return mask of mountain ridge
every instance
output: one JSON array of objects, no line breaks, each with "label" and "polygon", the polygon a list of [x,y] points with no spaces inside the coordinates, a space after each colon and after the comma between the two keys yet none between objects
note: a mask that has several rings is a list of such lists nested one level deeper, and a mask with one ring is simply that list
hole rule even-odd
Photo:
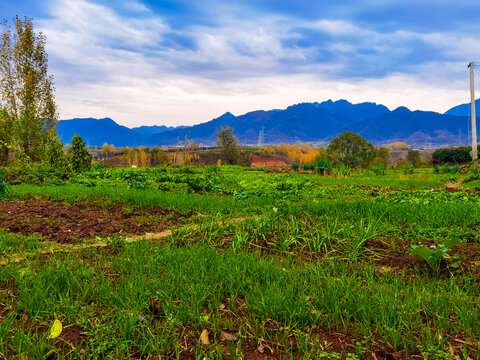
[{"label": "mountain ridge", "polygon": [[265,143],[327,142],[344,131],[352,131],[358,133],[373,143],[379,144],[395,141],[404,141],[412,145],[423,144],[445,145],[450,144],[462,145],[468,143],[468,116],[454,114],[464,114],[466,104],[459,105],[448,110],[443,114],[431,111],[410,110],[403,106],[390,111],[386,106],[372,102],[353,104],[346,100],[328,100],[320,103],[298,103],[281,110],[255,110],[239,116],[235,116],[229,112],[209,121],[191,126],[169,127],[162,125],[136,127],[131,129],[116,123],[110,118],[96,119],[92,118],[60,120],[57,129],[65,144],[69,142],[74,133],[79,133],[88,145],[100,146],[106,142],[118,146],[146,146],[179,145],[186,137],[200,144],[213,145],[216,140],[216,131],[225,126],[232,127],[241,144],[252,145],[257,143],[260,132],[263,128]]}]

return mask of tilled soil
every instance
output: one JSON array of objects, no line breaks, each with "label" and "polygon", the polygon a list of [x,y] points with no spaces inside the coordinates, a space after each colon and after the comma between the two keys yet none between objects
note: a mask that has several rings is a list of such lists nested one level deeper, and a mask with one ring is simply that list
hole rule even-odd
[{"label": "tilled soil", "polygon": [[107,236],[129,234],[141,235],[150,232],[162,231],[184,219],[193,216],[193,212],[184,213],[176,211],[155,208],[151,209],[136,208],[131,211],[125,211],[121,205],[112,206],[104,208],[82,204],[69,205],[46,201],[0,201],[0,227],[16,233],[21,233],[25,235],[39,234],[48,239],[62,243],[72,243],[83,238],[93,238],[97,236]]}]

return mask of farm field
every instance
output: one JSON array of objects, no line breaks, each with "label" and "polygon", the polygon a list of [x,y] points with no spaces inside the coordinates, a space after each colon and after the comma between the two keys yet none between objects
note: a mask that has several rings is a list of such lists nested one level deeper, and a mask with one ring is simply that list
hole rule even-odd
[{"label": "farm field", "polygon": [[384,174],[340,169],[330,176],[233,166],[209,167],[162,166],[153,168],[99,168],[78,174],[72,180],[26,178],[8,186],[9,197],[0,201],[0,358],[30,359],[375,359],[480,359],[480,233],[480,181],[464,174],[434,174],[430,168],[412,171],[390,170]]}]

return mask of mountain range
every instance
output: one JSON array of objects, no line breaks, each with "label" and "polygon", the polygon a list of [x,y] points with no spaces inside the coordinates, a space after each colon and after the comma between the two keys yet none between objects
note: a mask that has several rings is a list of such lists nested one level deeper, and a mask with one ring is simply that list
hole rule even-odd
[{"label": "mountain range", "polygon": [[[378,145],[396,141],[403,141],[411,145],[460,145],[468,143],[470,104],[457,105],[443,114],[429,111],[412,111],[403,106],[391,111],[383,105],[368,102],[353,104],[345,100],[334,101],[330,100],[319,103],[300,103],[281,110],[259,110],[236,116],[228,112],[219,117],[207,122],[192,126],[167,127],[163,126],[143,126],[130,129],[117,123],[110,118],[96,119],[91,118],[63,120],[59,121],[57,129],[64,143],[69,143],[75,133],[80,134],[88,145],[99,146],[107,143],[122,147],[177,145],[187,137],[199,144],[214,145],[216,138],[216,131],[225,126],[231,127],[241,143],[248,145],[257,144],[262,128],[264,143],[328,142],[343,131],[352,131],[361,135],[369,141]],[[480,99],[475,103],[480,107]]]}]

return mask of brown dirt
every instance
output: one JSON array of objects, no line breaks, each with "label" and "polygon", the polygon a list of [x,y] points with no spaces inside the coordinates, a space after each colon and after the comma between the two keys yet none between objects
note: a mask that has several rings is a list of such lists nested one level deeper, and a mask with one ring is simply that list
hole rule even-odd
[{"label": "brown dirt", "polygon": [[123,234],[132,234],[139,235],[147,233],[162,231],[178,222],[183,218],[187,218],[193,215],[193,212],[185,213],[162,209],[144,209],[138,208],[131,211],[125,211],[121,205],[112,206],[105,209],[94,206],[87,206],[83,204],[69,205],[45,201],[23,201],[19,202],[3,201],[0,204],[0,228],[5,228],[12,232],[21,233],[25,235],[38,234],[60,243],[71,243],[82,238],[93,238],[97,236],[109,236]]},{"label": "brown dirt", "polygon": [[277,157],[266,155],[265,155],[254,153],[252,155],[250,167],[255,168],[267,167],[274,168],[289,168],[290,166],[283,160]]}]

